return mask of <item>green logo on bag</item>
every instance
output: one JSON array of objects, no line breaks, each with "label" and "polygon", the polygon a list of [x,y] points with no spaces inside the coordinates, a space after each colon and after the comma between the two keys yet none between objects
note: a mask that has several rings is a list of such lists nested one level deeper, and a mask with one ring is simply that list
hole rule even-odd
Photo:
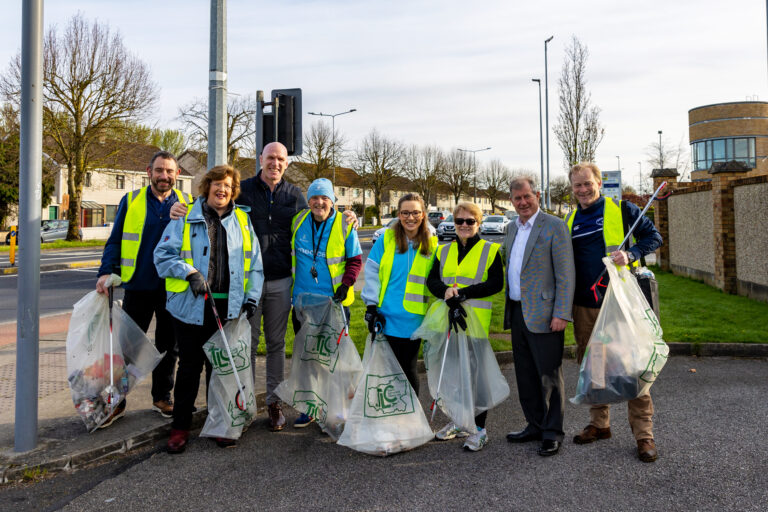
[{"label": "green logo on bag", "polygon": [[297,390],[294,393],[292,406],[298,410],[302,411],[303,405],[306,410],[305,414],[315,419],[319,424],[324,425],[327,415],[327,403],[323,400],[315,393],[313,391]]},{"label": "green logo on bag", "polygon": [[338,346],[336,342],[339,333],[334,331],[331,325],[326,322],[321,324],[311,324],[311,332],[305,336],[304,345],[304,350],[302,354],[301,359],[305,361],[315,360],[322,365],[329,367],[329,371],[333,373],[338,357]]},{"label": "green logo on bag", "polygon": [[366,375],[366,397],[364,407],[364,413],[365,417],[373,418],[415,413],[413,396],[408,382],[403,373],[384,376],[372,375]]},{"label": "green logo on bag", "polygon": [[660,340],[661,339],[662,331],[661,327],[655,314],[652,309],[645,309],[645,316],[651,327],[652,332],[655,337]]},{"label": "green logo on bag", "polygon": [[[213,370],[219,375],[229,375],[234,373],[226,349],[221,349],[214,345],[215,344],[206,344],[208,352],[208,358],[212,365]],[[238,338],[236,344],[230,350],[236,367],[239,373],[250,368],[250,359],[247,355],[248,344],[245,340]]]},{"label": "green logo on bag", "polygon": [[235,404],[234,400],[230,400],[228,404],[227,409],[230,419],[230,426],[234,428],[235,427],[244,426],[251,420],[253,416],[248,410],[255,410],[255,397],[253,393],[251,393],[248,398],[245,405],[246,409],[245,411],[239,409]]}]

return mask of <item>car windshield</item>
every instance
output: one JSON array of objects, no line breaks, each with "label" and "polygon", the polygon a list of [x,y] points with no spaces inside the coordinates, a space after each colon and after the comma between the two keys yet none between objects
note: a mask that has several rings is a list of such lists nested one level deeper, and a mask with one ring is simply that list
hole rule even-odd
[{"label": "car windshield", "polygon": [[492,217],[487,217],[484,222],[495,223],[503,222],[503,217],[497,216],[490,216]]},{"label": "car windshield", "polygon": [[388,228],[392,228],[394,226],[398,219],[397,218],[393,218],[387,225]]},{"label": "car windshield", "polygon": [[453,222],[453,216],[452,214],[448,216],[445,220],[445,222]]}]

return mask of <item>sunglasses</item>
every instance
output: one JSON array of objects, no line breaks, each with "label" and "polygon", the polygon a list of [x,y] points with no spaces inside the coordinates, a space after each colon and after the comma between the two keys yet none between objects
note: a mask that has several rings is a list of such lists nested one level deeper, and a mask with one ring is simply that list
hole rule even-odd
[{"label": "sunglasses", "polygon": [[472,226],[476,224],[476,219],[472,218],[455,218],[453,222],[457,225],[462,225],[466,223],[468,226]]}]

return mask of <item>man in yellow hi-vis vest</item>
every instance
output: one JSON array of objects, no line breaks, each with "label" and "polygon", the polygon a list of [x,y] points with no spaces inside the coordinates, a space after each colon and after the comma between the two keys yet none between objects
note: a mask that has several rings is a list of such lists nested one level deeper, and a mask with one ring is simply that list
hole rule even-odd
[{"label": "man in yellow hi-vis vest", "polygon": [[[576,286],[573,311],[574,334],[577,344],[577,359],[580,364],[602,304],[602,297],[590,289],[605,268],[602,259],[608,255],[616,265],[629,265],[661,246],[662,238],[649,218],[642,218],[633,232],[636,244],[624,251],[620,246],[625,236],[624,224],[631,226],[640,217],[641,209],[627,201],[615,201],[599,194],[602,182],[600,169],[593,163],[580,163],[572,167],[569,173],[573,194],[579,206],[566,217],[566,223],[571,233],[576,274]],[[649,394],[628,401],[629,422],[636,441],[638,458],[645,462],[654,462],[658,456],[652,430],[654,407]],[[592,405],[590,409],[590,424],[572,439],[577,444],[586,444],[611,437],[610,424],[610,410],[608,405]]]},{"label": "man in yellow hi-vis vest", "polygon": [[[177,358],[177,348],[171,318],[166,309],[165,282],[158,276],[153,259],[153,252],[170,220],[170,208],[177,202],[192,203],[192,196],[173,188],[180,171],[175,155],[161,150],[153,155],[147,168],[150,185],[130,192],[123,197],[118,207],[112,232],[105,246],[96,286],[98,292],[107,293],[105,282],[110,274],[115,273],[121,276],[125,293],[122,307],[144,332],[148,330],[153,314],[156,319],[155,344],[158,351],[166,354],[152,373],[152,409],[170,419],[173,409],[171,395],[174,383],[174,374]],[[106,427],[125,413],[125,399],[116,408],[113,414],[101,427]]]}]

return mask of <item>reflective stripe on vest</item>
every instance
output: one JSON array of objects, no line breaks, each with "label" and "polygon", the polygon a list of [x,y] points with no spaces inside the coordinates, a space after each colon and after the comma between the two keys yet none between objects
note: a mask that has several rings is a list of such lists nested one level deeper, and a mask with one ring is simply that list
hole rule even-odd
[{"label": "reflective stripe on vest", "polygon": [[[603,233],[606,256],[619,249],[626,235],[624,231],[624,225],[621,208],[621,200],[617,204],[611,197],[604,197],[603,225]],[[569,232],[572,233],[573,224],[577,210],[573,210],[566,218],[566,222]],[[640,263],[636,261],[632,266],[636,266]]]},{"label": "reflective stripe on vest", "polygon": [[[425,255],[417,248],[415,258],[409,270],[404,293],[403,304],[404,309],[411,313],[422,315],[426,314],[429,294],[426,284],[426,280],[430,270],[433,257],[438,245],[437,237],[432,236],[430,240],[429,255]],[[387,229],[384,233],[384,251],[379,266],[379,274],[380,288],[378,306],[381,307],[389,281],[395,253],[397,246],[393,229]]]},{"label": "reflective stripe on vest", "polygon": [[[129,192],[126,196],[126,212],[121,240],[121,257],[120,261],[122,282],[129,282],[135,272],[136,264],[136,259],[138,255],[147,211],[147,193],[149,186]],[[176,189],[172,189],[176,194],[178,201],[185,205],[193,202],[191,195],[183,193]]]},{"label": "reflective stripe on vest", "polygon": [[[439,248],[437,252],[437,257],[440,264],[440,275],[444,284],[452,287],[455,283],[460,288],[486,281],[488,277],[488,272],[501,245],[480,239],[458,264],[458,242],[454,241]],[[484,328],[487,337],[489,333],[492,308],[492,300],[485,298],[468,299],[467,303],[471,306]]]},{"label": "reflective stripe on vest", "polygon": [[[351,232],[351,226],[347,225],[345,230],[343,227],[343,215],[337,212],[330,230],[329,236],[325,253],[325,259],[330,274],[334,293],[340,285],[341,285],[346,263],[345,241]],[[296,277],[296,264],[295,243],[296,233],[310,213],[310,209],[305,209],[296,214],[293,219],[292,225],[291,254],[292,261],[291,270],[294,281]],[[349,306],[354,300],[354,287],[349,287],[346,298],[342,301],[342,305]]]},{"label": "reflective stripe on vest", "polygon": [[[244,279],[243,286],[244,292],[248,292],[248,285],[249,281],[248,277],[251,266],[252,242],[248,221],[248,215],[235,206],[234,211],[241,233],[243,256],[243,263]],[[185,221],[180,254],[181,258],[188,264],[194,266],[193,255],[191,246],[190,225],[185,216]],[[166,291],[177,293],[183,292],[189,287],[189,283],[186,279],[170,278],[165,279]],[[189,215],[190,208],[187,213]]]}]

